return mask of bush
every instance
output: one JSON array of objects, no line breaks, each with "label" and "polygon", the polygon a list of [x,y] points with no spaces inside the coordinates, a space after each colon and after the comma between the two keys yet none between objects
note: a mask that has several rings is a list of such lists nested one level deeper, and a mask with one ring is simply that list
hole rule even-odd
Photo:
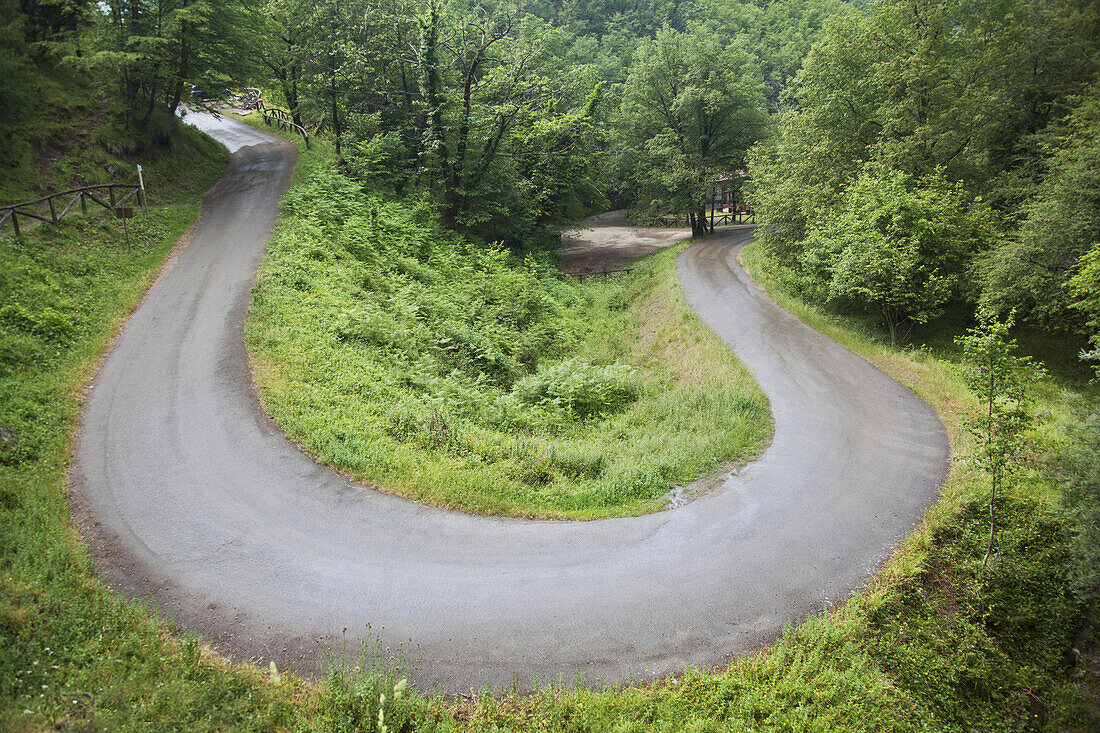
[{"label": "bush", "polygon": [[521,380],[515,385],[514,392],[521,402],[531,405],[553,405],[561,408],[571,415],[583,418],[614,412],[624,408],[638,397],[638,387],[629,380],[634,374],[634,368],[620,364],[600,366],[577,360],[567,360],[553,365]]}]

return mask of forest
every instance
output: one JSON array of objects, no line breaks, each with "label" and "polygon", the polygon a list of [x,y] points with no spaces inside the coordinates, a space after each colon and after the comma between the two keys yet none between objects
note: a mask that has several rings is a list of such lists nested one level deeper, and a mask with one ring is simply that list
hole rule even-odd
[{"label": "forest", "polygon": [[[642,730],[871,729],[1088,730],[1100,720],[1097,633],[1100,584],[1100,124],[1100,2],[1072,0],[0,0],[0,206],[81,184],[129,180],[137,161],[164,175],[170,198],[145,237],[155,255],[106,255],[106,226],[62,228],[57,262],[0,231],[0,450],[1,572],[0,727],[19,729],[24,709],[41,725],[74,726],[93,705],[29,696],[30,684],[97,687],[107,727],[182,720],[192,729],[399,730]],[[746,374],[685,320],[672,326],[637,315],[676,302],[673,260],[656,258],[627,280],[577,284],[554,269],[563,234],[588,215],[621,208],[639,225],[675,217],[706,238],[719,187],[755,212],[755,242],[744,256],[749,271],[787,309],[912,386],[946,417],[962,470],[898,563],[847,608],[787,630],[770,650],[715,674],[691,670],[679,681],[608,691],[542,689],[532,697],[484,694],[458,703],[404,691],[405,677],[391,669],[333,668],[319,689],[265,670],[225,670],[189,635],[90,588],[92,571],[74,553],[63,479],[81,387],[125,304],[137,299],[224,159],[179,123],[193,110],[231,108],[253,88],[311,135],[254,292],[246,336],[264,406],[305,450],[344,472],[439,506],[528,517],[600,518],[655,511],[668,486],[754,456],[767,444],[766,402]],[[650,427],[691,413],[732,416],[723,433]],[[680,339],[697,343],[709,378],[688,384],[674,355]],[[126,277],[127,286],[90,305],[77,294]],[[641,327],[667,337],[644,354],[628,336]],[[69,250],[82,237],[96,242],[86,261]],[[372,394],[348,398],[354,380],[373,382]],[[994,508],[1003,528],[992,569]],[[465,486],[488,483],[495,495],[464,494]],[[43,363],[65,377],[36,377]]]},{"label": "forest", "polygon": [[1088,336],[1097,332],[1096,277],[1097,8],[1090,2],[767,2],[427,2],[332,0],[328,2],[58,2],[11,2],[4,30],[3,118],[8,168],[33,153],[19,131],[21,115],[32,114],[28,81],[42,63],[79,69],[110,91],[114,112],[132,126],[148,128],[158,112],[176,113],[197,87],[203,100],[259,83],[300,124],[331,136],[341,169],[370,190],[429,204],[445,228],[509,246],[551,248],[564,225],[601,208],[629,206],[641,218],[673,213],[692,218],[698,235],[715,182],[732,171],[750,170],[749,196],[760,214],[762,246],[800,291],[824,302],[874,312],[895,339],[898,328],[926,322],[952,307],[989,308],[1035,326]]}]

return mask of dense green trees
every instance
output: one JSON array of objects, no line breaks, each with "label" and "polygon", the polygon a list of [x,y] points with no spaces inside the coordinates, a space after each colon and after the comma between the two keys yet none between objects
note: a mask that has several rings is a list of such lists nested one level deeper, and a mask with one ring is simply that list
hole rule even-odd
[{"label": "dense green trees", "polygon": [[826,19],[851,13],[851,6],[839,0],[750,0],[746,2],[729,2],[725,0],[711,0],[699,4],[697,19],[704,22],[707,31],[720,38],[738,39],[759,64],[769,108],[774,111],[781,106],[783,93],[802,66],[802,62],[818,38]]},{"label": "dense green trees", "polygon": [[1094,268],[1086,255],[1100,243],[1100,196],[1096,196],[1100,105],[1095,78],[1100,62],[1099,4],[1072,0],[879,0],[861,5],[832,0],[568,0],[226,0],[10,1],[0,33],[0,124],[12,125],[31,100],[18,79],[36,64],[61,62],[88,70],[122,101],[127,117],[148,130],[154,114],[176,111],[193,84],[209,92],[258,84],[285,103],[297,123],[332,134],[344,170],[369,188],[401,196],[454,231],[515,246],[549,246],[568,223],[612,201],[650,215],[682,213],[703,235],[714,181],[746,166],[751,169],[762,246],[780,270],[809,295],[878,314],[895,338],[898,326],[934,317],[953,301],[978,303],[1042,326],[1096,331],[1090,307]]},{"label": "dense green trees", "polygon": [[195,84],[209,93],[251,82],[258,72],[256,48],[261,36],[254,0],[19,0],[5,0],[0,8],[0,165],[15,167],[30,164],[45,171],[49,162],[33,160],[51,151],[72,143],[50,138],[49,128],[61,124],[60,117],[81,115],[91,108],[100,110],[85,133],[105,123],[112,131],[118,122],[126,131],[110,142],[113,149],[133,152],[151,143],[165,143],[174,135],[172,117]]},{"label": "dense green trees", "polygon": [[[985,283],[983,301],[1002,311],[1015,307],[1038,324],[1048,327],[1082,322],[1072,305],[1077,301],[1089,302],[1087,284],[1095,266],[1086,267],[1085,254],[1100,245],[1100,86],[1094,83],[1085,95],[1075,99],[1077,106],[1064,120],[1059,120],[1038,137],[1038,149],[1046,155],[1045,174],[1021,210],[1022,222],[1011,242],[991,253],[982,264]],[[1094,333],[1100,333],[1100,324],[1093,324]],[[1074,278],[1075,289],[1069,285]]]},{"label": "dense green trees", "polygon": [[[522,245],[546,246],[568,222],[606,205],[609,192],[621,203],[654,211],[700,214],[709,184],[723,171],[743,166],[747,150],[767,128],[762,65],[768,69],[768,103],[775,108],[782,83],[794,73],[825,15],[844,5],[832,0],[756,0],[743,6],[717,0],[692,4],[675,0],[521,0],[105,0],[22,1],[0,31],[0,44],[19,53],[5,55],[0,95],[12,110],[26,106],[16,84],[7,84],[34,52],[82,69],[116,99],[126,120],[155,137],[168,128],[152,120],[177,111],[195,85],[209,96],[255,84],[286,105],[297,124],[329,131],[343,167],[367,186],[425,204],[447,227],[476,237]],[[658,111],[652,95],[677,87]],[[653,53],[676,65],[674,71],[655,67]],[[766,36],[783,36],[779,49]]]},{"label": "dense green trees", "polygon": [[989,208],[968,196],[958,184],[952,185],[937,173],[917,180],[897,170],[870,163],[844,191],[840,211],[809,237],[807,257],[824,270],[816,277],[828,288],[827,297],[868,307],[880,314],[887,326],[892,343],[896,345],[899,325],[906,321],[922,323],[941,314],[945,305],[961,291],[968,254],[987,249],[997,236]]},{"label": "dense green trees", "polygon": [[248,0],[125,0],[92,5],[86,16],[92,48],[90,53],[69,59],[103,80],[112,83],[134,119],[147,127],[158,106],[174,114],[193,84],[210,91],[236,85],[236,80],[252,78],[255,67],[254,53],[258,40],[255,16]]},{"label": "dense green trees", "polygon": [[[780,115],[774,140],[753,152],[753,168],[763,247],[797,285],[819,297],[840,298],[851,305],[881,310],[885,301],[897,302],[899,281],[880,270],[874,280],[847,277],[893,262],[891,273],[908,272],[910,305],[896,310],[899,317],[917,322],[935,313],[947,297],[962,301],[979,299],[1002,310],[1017,306],[1022,316],[1065,325],[1072,322],[1067,282],[1077,270],[1079,259],[1096,239],[1096,198],[1090,193],[1096,135],[1086,103],[1076,101],[1097,69],[1096,8],[1069,3],[1013,1],[947,3],[934,0],[879,0],[862,11],[833,17],[788,94],[789,108]],[[922,204],[927,213],[886,234],[877,204],[868,204],[865,171],[869,161],[890,181],[904,181],[905,196]],[[955,252],[952,261],[923,272],[912,257],[914,237],[940,241]],[[929,236],[930,219],[960,217],[987,221],[980,236],[951,237],[954,226]],[[998,223],[968,203],[980,196],[994,208]],[[980,262],[984,289],[960,286],[971,281]],[[1082,106],[1062,124],[1056,122],[1075,103]],[[881,312],[893,336],[897,322],[885,311]],[[839,273],[845,287],[824,286]],[[943,182],[927,189],[931,178]],[[854,251],[850,241],[862,238]]]},{"label": "dense green trees", "polygon": [[[579,0],[563,3],[471,0],[267,0],[264,60],[275,87],[299,122],[324,124],[335,136],[345,168],[367,184],[426,201],[449,229],[512,243],[547,243],[568,222],[603,205],[608,193],[619,203],[654,213],[682,213],[694,217],[699,234],[710,185],[721,173],[744,166],[747,150],[768,130],[767,106],[777,107],[780,88],[796,71],[826,16],[847,6],[831,0],[761,0],[741,6],[725,2],[682,3],[677,0]],[[767,34],[783,37],[778,48]]]},{"label": "dense green trees", "polygon": [[750,56],[734,43],[723,43],[701,28],[685,34],[665,28],[653,40],[640,43],[624,89],[614,144],[620,185],[629,189],[637,205],[652,214],[669,212],[688,213],[696,236],[707,232],[705,210],[718,177],[743,166],[748,148],[764,134],[768,125],[761,80]]},{"label": "dense green trees", "polygon": [[346,168],[369,185],[425,199],[447,227],[486,238],[518,243],[542,241],[580,211],[578,204],[601,199],[592,186],[594,155],[593,123],[601,95],[590,67],[565,61],[566,34],[535,17],[499,3],[384,0],[333,0],[318,4],[295,0],[274,0],[268,5],[270,26],[267,60],[291,109],[303,119],[323,120],[333,135]]}]

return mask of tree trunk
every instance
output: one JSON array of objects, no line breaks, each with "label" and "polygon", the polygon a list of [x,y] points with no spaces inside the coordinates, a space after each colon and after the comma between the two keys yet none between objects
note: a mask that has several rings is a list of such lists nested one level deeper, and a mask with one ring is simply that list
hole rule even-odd
[{"label": "tree trunk", "polygon": [[427,17],[420,21],[421,31],[419,62],[421,66],[420,91],[427,108],[422,136],[421,159],[422,172],[430,189],[435,189],[439,182],[439,177],[445,178],[448,157],[443,129],[443,112],[444,98],[439,69],[438,9],[435,0],[430,0],[427,7]]},{"label": "tree trunk", "polygon": [[184,82],[181,80],[176,82],[171,102],[169,104],[169,111],[171,115],[175,115],[179,105],[181,102],[184,85]]},{"label": "tree trunk", "polygon": [[289,72],[289,90],[284,86],[284,93],[293,121],[304,129],[299,106],[298,87],[299,65],[296,63],[291,65]]},{"label": "tree trunk", "polygon": [[338,164],[343,164],[341,141],[342,131],[340,127],[337,82],[337,69],[336,46],[338,28],[337,24],[339,12],[338,6],[334,3],[331,7],[330,22],[330,30],[331,36],[328,49],[328,62],[329,88],[332,125],[336,156]]},{"label": "tree trunk", "polygon": [[149,126],[155,107],[157,96],[157,90],[155,87],[148,93],[148,102],[142,121],[142,129],[147,130]]},{"label": "tree trunk", "polygon": [[485,47],[481,47],[476,54],[465,74],[463,96],[463,111],[456,138],[454,160],[449,163],[449,170],[445,175],[445,183],[443,219],[449,228],[454,229],[459,216],[466,208],[464,197],[461,192],[465,184],[466,156],[470,131],[470,120],[472,109],[472,100],[473,82],[478,68],[481,62]]},{"label": "tree trunk", "polygon": [[986,565],[993,550],[996,528],[996,521],[995,502],[997,491],[997,477],[996,472],[992,478],[992,483],[991,496],[989,508],[989,518],[990,528],[986,551],[981,566],[980,573],[984,573]]},{"label": "tree trunk", "polygon": [[892,347],[897,348],[897,327],[896,318],[889,308],[883,306],[882,309],[883,316],[888,328]]},{"label": "tree trunk", "polygon": [[183,24],[181,31],[181,39],[180,56],[177,75],[177,79],[175,83],[171,101],[169,103],[169,110],[171,115],[175,115],[177,109],[181,101],[184,85],[189,72],[189,45],[186,39],[187,25]]},{"label": "tree trunk", "polygon": [[332,125],[336,156],[338,161],[342,161],[341,138],[342,131],[340,127],[338,101],[336,81],[336,69],[334,56],[330,56],[330,77],[331,113]]},{"label": "tree trunk", "polygon": [[691,226],[692,234],[693,238],[698,238],[706,235],[706,224],[705,215],[701,212],[692,211],[687,215]]},{"label": "tree trunk", "polygon": [[[985,568],[993,549],[996,525],[995,504],[1001,465],[995,456],[990,466],[991,480],[991,495],[989,508],[990,524],[990,532],[985,555],[979,573],[984,573]],[[987,406],[987,428],[986,441],[989,446],[993,446],[993,421],[996,379],[993,358],[991,353],[987,364],[988,378],[988,390],[989,398]]]}]

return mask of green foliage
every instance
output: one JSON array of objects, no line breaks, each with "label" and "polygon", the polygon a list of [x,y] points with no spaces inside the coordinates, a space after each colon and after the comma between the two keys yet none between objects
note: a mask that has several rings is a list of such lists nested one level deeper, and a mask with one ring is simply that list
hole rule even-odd
[{"label": "green foliage", "polygon": [[0,138],[4,141],[0,146],[0,167],[8,167],[18,155],[17,144],[17,130],[25,118],[32,100],[30,86],[33,79],[31,58],[25,30],[25,17],[18,9],[17,0],[4,0],[0,5],[0,58]]},{"label": "green foliage", "polygon": [[1033,444],[1026,431],[1034,424],[1032,386],[1045,375],[1042,367],[1033,363],[1030,357],[1015,356],[1016,342],[1008,337],[1013,324],[1012,316],[1002,323],[991,311],[980,311],[978,324],[955,341],[962,347],[965,365],[964,380],[979,400],[979,411],[966,419],[967,428],[975,440],[976,450],[969,460],[988,474],[991,488],[989,505],[990,531],[985,560],[989,558],[995,543],[998,489],[1026,464]]},{"label": "green foliage", "polygon": [[[1067,593],[1067,564],[1074,536],[1063,515],[1020,483],[1005,496],[1000,550],[984,574],[977,572],[984,543],[986,500],[959,499],[949,486],[941,508],[882,576],[845,607],[791,628],[767,652],[744,658],[715,674],[694,670],[668,680],[606,690],[545,688],[531,697],[481,695],[467,702],[426,701],[408,688],[395,694],[403,674],[379,662],[377,651],[335,670],[318,691],[285,674],[276,678],[209,657],[189,634],[174,635],[141,607],[127,605],[89,581],[92,569],[74,555],[63,476],[75,407],[72,398],[87,372],[82,368],[103,350],[115,314],[135,300],[172,237],[168,235],[154,251],[121,249],[116,233],[73,220],[59,231],[77,233],[83,246],[48,246],[37,240],[53,228],[26,235],[37,270],[6,258],[0,272],[30,288],[14,300],[30,313],[49,307],[74,316],[61,305],[76,292],[89,317],[64,354],[30,366],[25,381],[1,394],[43,393],[43,402],[27,419],[44,423],[48,448],[35,462],[0,467],[0,728],[66,728],[138,729],[165,725],[193,730],[332,730],[355,723],[376,730],[378,709],[401,730],[1000,730],[1016,728],[1089,729],[1094,721],[1063,660],[1080,620],[1080,608]],[[715,418],[739,410],[766,416],[766,405],[748,395],[698,396],[687,412]],[[589,475],[605,469],[597,446],[580,444],[557,454],[556,465]],[[694,331],[680,327],[680,315],[650,325],[677,344],[672,355],[708,346]],[[358,208],[325,203],[328,194],[307,201],[324,213],[310,225],[335,234]],[[600,283],[577,296],[598,303],[634,301],[630,283]],[[380,240],[399,239],[417,252],[426,244],[398,236],[393,212],[382,206],[375,212]],[[306,246],[292,283],[309,286],[308,268],[327,256],[323,247]],[[623,321],[585,324],[599,330],[597,340],[609,342]],[[667,312],[665,300],[649,300],[642,313]],[[348,236],[340,241],[365,257],[369,250]],[[125,262],[147,261],[134,281]],[[325,177],[332,191],[356,185]],[[309,155],[298,180],[311,181]],[[52,282],[60,289],[46,298],[40,289]],[[401,272],[427,275],[406,261]],[[173,234],[187,223],[189,215],[174,223]],[[304,289],[315,298],[329,288]],[[710,389],[727,381],[719,372]],[[88,235],[105,236],[101,248]],[[673,388],[675,403],[686,394]]]},{"label": "green foliage", "polygon": [[327,671],[317,699],[315,714],[309,722],[310,729],[336,733],[426,733],[451,729],[433,707],[409,683],[399,667],[408,664],[407,649],[392,650],[382,648],[381,642],[366,642],[353,661],[345,658],[327,660]]},{"label": "green foliage", "polygon": [[596,121],[602,89],[589,65],[568,63],[563,57],[567,34],[516,8],[502,3],[395,2],[369,1],[309,3],[298,0],[271,0],[267,61],[291,110],[310,126],[321,122],[332,131],[338,159],[369,188],[383,192],[418,196],[431,202],[444,227],[517,248],[551,244],[564,224],[600,204],[603,197],[595,187]]},{"label": "green foliage", "polygon": [[[550,246],[566,222],[603,207],[608,190],[622,203],[697,214],[715,177],[743,165],[745,151],[766,128],[764,81],[754,54],[764,60],[773,105],[778,103],[779,86],[794,74],[827,15],[844,10],[843,3],[790,0],[733,6],[727,3],[635,2],[414,2],[268,0],[264,61],[297,122],[329,127],[346,169],[371,188],[404,196],[413,192],[434,204],[444,227],[513,246]],[[641,98],[659,99],[670,83],[676,87],[663,112]],[[667,116],[668,130],[649,130]],[[618,165],[600,165],[609,152]],[[658,48],[667,64],[662,66],[653,54]]]},{"label": "green foliage", "polygon": [[703,3],[693,19],[712,34],[739,39],[757,60],[765,83],[765,94],[770,112],[783,107],[783,96],[800,69],[803,61],[820,35],[827,19],[846,15],[852,12],[852,7],[846,3],[829,0],[757,0],[752,2],[731,3],[718,0]]},{"label": "green foliage", "polygon": [[1060,458],[1062,473],[1066,489],[1065,501],[1075,517],[1075,534],[1073,542],[1073,574],[1076,591],[1083,597],[1095,597],[1100,591],[1100,413],[1092,411],[1069,426],[1066,432],[1067,445]]},{"label": "green foliage", "polygon": [[969,254],[986,250],[998,235],[988,208],[968,198],[959,185],[953,186],[938,175],[930,175],[917,182],[900,172],[869,165],[845,191],[840,215],[809,232],[804,260],[819,262],[828,286],[828,297],[877,310],[886,322],[892,343],[896,345],[898,325],[905,321],[924,323],[942,313],[945,305],[958,294]]},{"label": "green foliage", "polygon": [[643,41],[638,47],[624,91],[617,124],[619,133],[614,146],[616,186],[640,210],[653,216],[672,212],[691,215],[695,234],[704,233],[703,212],[711,199],[714,183],[722,175],[743,166],[748,148],[765,134],[768,123],[759,75],[750,57],[734,42],[724,42],[701,28],[690,33],[680,33],[665,28],[651,41]]},{"label": "green foliage", "polygon": [[[1033,190],[1044,157],[1050,157],[1050,174],[1027,209],[1018,244],[984,249],[999,242],[998,235],[983,238],[939,276],[958,281],[969,277],[974,258],[985,258],[983,300],[1004,312],[1013,306],[1040,315],[1046,309],[1067,324],[1065,282],[1079,257],[1094,240],[1079,237],[1076,227],[1089,221],[1089,149],[1096,136],[1085,131],[1088,112],[1076,116],[1077,133],[1047,134],[1038,148],[1034,138],[1087,88],[1100,58],[1094,35],[1095,12],[1077,13],[1059,4],[1018,1],[944,3],[927,0],[885,0],[831,19],[787,95],[788,108],[779,115],[777,137],[754,150],[751,164],[761,240],[770,257],[789,274],[789,282],[810,296],[821,297],[839,247],[819,235],[862,213],[848,192],[869,163],[923,182],[931,176],[961,187],[970,197],[979,195],[1003,212],[1003,226],[1011,228],[1018,214],[1014,207]],[[856,269],[866,270],[868,262],[883,264],[883,256],[859,257]],[[1056,142],[1074,139],[1060,159]],[[942,290],[932,286],[926,298],[937,301]],[[890,270],[913,269],[901,260]]]},{"label": "green foliage", "polygon": [[[643,306],[655,291],[668,289],[673,271],[670,255],[638,279],[570,283],[532,255],[521,260],[505,250],[450,235],[408,205],[361,192],[356,182],[326,166],[324,143],[302,157],[303,174],[284,200],[283,215],[255,290],[248,334],[264,402],[283,427],[314,455],[364,480],[425,501],[482,512],[585,517],[632,514],[661,508],[668,490],[751,454],[769,430],[766,404],[730,356],[714,346],[704,359],[714,376],[707,384],[687,384],[662,346],[654,356],[638,352],[639,332],[653,328],[643,319],[661,311]],[[701,340],[698,323],[688,318],[670,331]]]},{"label": "green foliage", "polygon": [[112,83],[116,94],[125,105],[129,116],[142,129],[148,129],[158,108],[174,116],[180,103],[190,96],[190,85],[197,85],[206,95],[217,96],[223,88],[247,83],[255,72],[256,62],[253,57],[257,44],[258,17],[243,0],[127,0],[97,3],[89,7],[91,53],[77,52],[67,59],[72,64]]},{"label": "green foliage", "polygon": [[112,103],[86,74],[67,68],[44,65],[27,80],[27,86],[38,98],[33,106],[19,110],[20,121],[6,138],[9,148],[0,147],[0,204],[18,203],[86,184],[137,183],[136,165],[142,164],[150,202],[155,205],[191,199],[205,190],[206,178],[194,176],[193,160],[228,160],[223,146],[161,111],[154,113],[147,131],[131,131],[125,119],[115,112]]},{"label": "green foliage", "polygon": [[1078,99],[1073,112],[1040,136],[1041,149],[1046,153],[1048,172],[1039,185],[1035,194],[1021,209],[1023,222],[1012,242],[993,251],[983,264],[984,291],[983,302],[1002,312],[1015,308],[1033,322],[1050,329],[1069,330],[1080,323],[1077,309],[1093,322],[1089,327],[1094,335],[1100,330],[1096,315],[1100,310],[1091,305],[1100,295],[1094,258],[1085,260],[1085,255],[1100,242],[1100,85],[1093,84],[1086,95]]},{"label": "green foliage", "polygon": [[[984,573],[978,559],[985,547],[986,498],[959,498],[957,482],[887,572],[847,606],[790,630],[765,653],[744,659],[717,674],[689,671],[680,678],[608,691],[542,689],[534,697],[482,697],[448,707],[401,691],[399,675],[374,666],[374,658],[334,671],[319,693],[287,676],[279,681],[209,658],[191,635],[180,635],[95,585],[90,566],[75,550],[66,499],[67,446],[86,369],[104,349],[115,317],[134,302],[193,209],[154,214],[148,242],[126,253],[105,220],[76,220],[27,234],[22,244],[0,238],[0,729],[334,730],[349,726],[408,730],[1003,730],[1096,728],[1096,720],[1063,659],[1081,622],[1080,607],[1068,590],[1096,591],[1095,431],[1091,423],[1070,435],[1066,474],[1075,524],[1049,505],[1038,485],[1018,480],[1003,493],[999,550]],[[673,455],[692,447],[698,425],[741,415],[750,425],[766,424],[767,406],[741,375],[713,368],[714,381],[684,384],[683,352],[710,347],[667,298],[670,259],[635,281],[592,283],[580,288],[558,282],[539,265],[458,240],[443,244],[427,210],[357,199],[360,183],[331,176],[298,200],[305,221],[284,243],[285,264],[256,290],[259,311],[266,301],[309,300],[322,309],[281,321],[265,337],[269,344],[309,343],[305,366],[330,376],[341,401],[391,388],[386,380],[401,374],[398,400],[385,413],[341,413],[309,391],[295,419],[326,436],[334,455],[353,464],[395,454],[410,470],[455,475],[425,462],[416,445],[473,464],[490,456],[514,487],[553,488],[562,475],[602,485],[605,498],[639,496],[673,480],[667,465],[621,465],[613,451],[631,429]],[[1096,4],[996,2],[966,5],[877,3],[882,20],[874,36],[863,33],[863,20],[835,22],[781,123],[780,141],[759,153],[755,177],[768,222],[761,234],[792,272],[807,234],[833,215],[866,160],[876,157],[920,182],[929,158],[944,165],[946,180],[989,190],[999,203],[1030,195],[1041,175],[1020,162],[1033,152],[1028,136],[1065,112],[1067,95],[1091,72]],[[88,81],[67,86],[49,60],[71,53],[78,38],[83,54],[113,48],[97,39],[110,4],[7,2],[0,13],[0,162],[10,198],[133,163],[138,150],[160,150],[172,198],[188,196],[210,180],[184,182],[202,148],[167,147],[179,140],[157,112],[146,142],[124,139],[116,126],[93,124],[103,102]],[[273,43],[291,50],[274,60],[290,105],[317,123],[326,102],[337,100],[349,168],[376,188],[409,192],[416,185],[422,110],[400,80],[417,64],[396,50],[415,48],[412,10],[420,3],[301,3],[308,19],[341,7],[349,20],[321,46],[308,35],[327,28],[289,15]],[[681,2],[530,2],[532,10],[599,37],[541,36],[559,65],[591,65],[553,115],[543,109],[518,111],[536,124],[519,128],[506,153],[476,185],[467,226],[484,234],[508,221],[506,213],[545,211],[559,218],[590,200],[594,140],[572,134],[592,79],[610,80],[605,93],[613,106],[638,37],[655,35],[665,21],[682,32],[701,11]],[[528,405],[514,395],[518,383],[551,369],[538,354],[559,348],[554,361],[635,364],[639,398],[606,415],[578,421],[552,405]],[[780,99],[777,80],[790,76],[814,31],[814,3],[715,4],[736,17],[722,28],[744,27],[748,49],[758,52],[771,105]],[[1093,257],[1064,277],[1086,319],[1095,312]],[[443,123],[455,134],[461,119],[460,52],[441,70],[450,91]],[[187,76],[168,65],[149,78],[156,107],[171,103],[172,84]],[[754,37],[760,26],[741,17],[781,15],[809,18],[807,32],[784,23]],[[124,52],[179,60],[166,35]],[[622,332],[642,332],[674,347],[652,350],[623,343]],[[380,446],[361,440],[364,422],[403,437]],[[113,78],[132,60],[125,55],[96,57]],[[475,285],[488,278],[518,302],[495,300]],[[572,436],[577,423],[593,422],[608,440]],[[99,14],[90,28],[68,14],[74,7]],[[348,61],[326,77],[330,47]],[[761,435],[713,450],[731,456]],[[387,6],[397,11],[362,22],[366,9]],[[86,119],[93,140],[65,132]],[[477,12],[446,29],[477,28]],[[290,371],[268,375],[275,386],[298,378]],[[299,106],[291,103],[300,84],[312,87]],[[878,127],[890,125],[892,140],[880,144]],[[676,426],[676,433],[653,434],[656,423]],[[534,150],[555,152],[528,166]],[[486,129],[475,134],[475,147],[490,141]],[[211,72],[215,92],[228,78]],[[508,230],[517,242],[534,230]]]},{"label": "green foliage", "polygon": [[[1070,305],[1085,315],[1087,328],[1091,335],[1091,341],[1096,348],[1088,353],[1082,353],[1081,358],[1093,361],[1100,361],[1100,244],[1081,257],[1078,272],[1069,280],[1068,285],[1072,294],[1077,299]],[[1100,363],[1096,367],[1100,375]]]},{"label": "green foliage", "polygon": [[514,393],[524,404],[560,407],[571,416],[586,418],[618,411],[638,397],[639,388],[629,381],[634,369],[624,364],[594,365],[585,361],[567,360],[552,365],[520,380],[514,388]]}]

